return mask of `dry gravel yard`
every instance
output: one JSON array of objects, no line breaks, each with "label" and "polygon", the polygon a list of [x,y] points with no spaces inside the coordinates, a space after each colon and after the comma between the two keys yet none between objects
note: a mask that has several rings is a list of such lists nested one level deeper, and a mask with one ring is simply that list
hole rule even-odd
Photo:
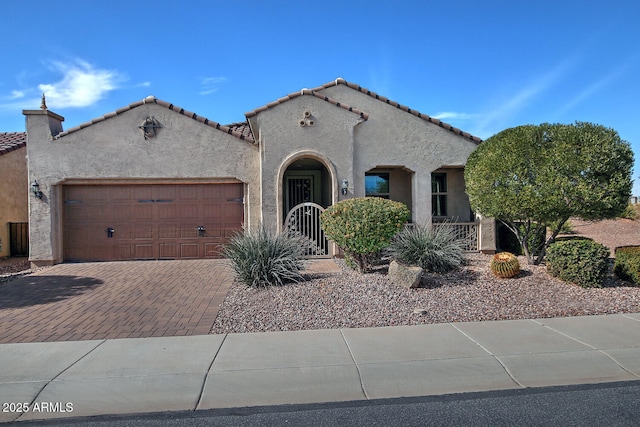
[{"label": "dry gravel yard", "polygon": [[[211,332],[215,333],[388,326],[448,322],[554,317],[633,312],[640,312],[640,287],[632,287],[610,275],[602,289],[586,289],[549,277],[544,266],[528,266],[524,258],[520,258],[522,273],[515,279],[496,279],[488,268],[490,255],[472,254],[468,256],[468,265],[459,271],[445,275],[428,274],[424,279],[422,288],[410,290],[398,287],[388,280],[383,269],[377,272],[363,275],[349,269],[339,260],[343,272],[334,275],[316,276],[305,282],[266,289],[253,289],[237,283],[232,286],[220,310]],[[639,235],[640,223],[628,220],[604,221],[603,226],[581,223],[576,232],[613,246],[640,243],[635,237]]]},{"label": "dry gravel yard", "polygon": [[30,267],[29,261],[25,258],[14,258],[12,259],[0,259],[0,284],[18,276],[27,274],[31,272]]}]

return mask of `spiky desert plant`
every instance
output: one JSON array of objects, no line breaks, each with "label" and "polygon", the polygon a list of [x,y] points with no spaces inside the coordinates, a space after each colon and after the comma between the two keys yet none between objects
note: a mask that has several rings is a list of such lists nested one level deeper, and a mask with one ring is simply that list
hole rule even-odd
[{"label": "spiky desert plant", "polygon": [[493,274],[498,277],[503,278],[510,278],[514,277],[520,273],[520,268],[518,258],[514,254],[507,252],[502,252],[494,255],[490,263],[490,267]]},{"label": "spiky desert plant", "polygon": [[444,273],[455,270],[464,264],[463,241],[458,238],[454,229],[446,224],[442,224],[438,226],[424,226],[416,225],[411,228],[406,228],[394,236],[388,249],[388,253],[399,262],[406,265],[416,265],[430,272],[439,273]]},{"label": "spiky desert plant", "polygon": [[302,258],[308,249],[310,244],[309,239],[289,233],[281,233],[277,234],[262,226],[255,230],[247,230],[236,233],[224,247],[222,251],[223,255],[230,259],[232,267],[235,271],[237,280],[251,287],[265,287],[271,285],[282,285],[287,282],[292,281],[297,282],[303,279],[301,272],[304,267]]}]

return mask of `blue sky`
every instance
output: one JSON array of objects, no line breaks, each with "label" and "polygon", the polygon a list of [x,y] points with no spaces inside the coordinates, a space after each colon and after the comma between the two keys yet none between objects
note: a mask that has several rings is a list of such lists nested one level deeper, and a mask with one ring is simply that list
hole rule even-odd
[{"label": "blue sky", "polygon": [[46,92],[48,108],[64,117],[67,129],[152,95],[223,124],[245,120],[243,114],[301,88],[312,88],[341,77],[424,113],[440,119],[484,139],[504,129],[527,123],[589,121],[611,127],[632,144],[636,157],[634,194],[640,194],[640,25],[640,4],[637,0],[583,1],[576,0],[500,1],[427,1],[215,1],[111,0],[107,2],[25,0],[1,2],[0,13],[4,17],[0,32],[3,46],[0,52],[0,131],[25,131],[22,109],[38,109],[42,92]]}]

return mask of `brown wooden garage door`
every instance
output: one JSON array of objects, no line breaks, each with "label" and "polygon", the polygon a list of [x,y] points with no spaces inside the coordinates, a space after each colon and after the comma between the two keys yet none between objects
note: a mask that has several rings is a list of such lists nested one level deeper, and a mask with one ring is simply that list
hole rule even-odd
[{"label": "brown wooden garage door", "polygon": [[151,259],[177,259],[220,258],[220,246],[227,242],[229,237],[241,227],[243,220],[243,185],[239,183],[224,184],[145,185],[76,185],[64,187],[64,252],[66,261],[93,261]]}]

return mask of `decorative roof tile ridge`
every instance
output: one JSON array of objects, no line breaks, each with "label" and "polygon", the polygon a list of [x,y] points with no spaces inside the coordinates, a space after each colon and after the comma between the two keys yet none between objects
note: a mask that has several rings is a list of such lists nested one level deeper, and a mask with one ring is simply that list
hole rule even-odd
[{"label": "decorative roof tile ridge", "polygon": [[141,100],[137,101],[92,120],[71,128],[54,136],[54,139],[58,139],[67,135],[85,128],[93,124],[101,122],[140,106],[147,104],[153,103],[179,113],[211,127],[215,128],[240,139],[255,143],[253,136],[249,134],[244,134],[231,128],[197,115],[196,113],[188,111],[171,103],[161,100],[153,96],[149,96]]},{"label": "decorative roof tile ridge", "polygon": [[292,99],[300,96],[309,95],[314,96],[322,100],[344,109],[350,112],[352,112],[358,115],[365,120],[368,120],[368,114],[358,109],[351,107],[323,94],[318,92],[326,87],[320,86],[313,89],[302,88],[301,90],[280,98],[275,101],[268,103],[249,112],[245,113],[245,117],[249,118],[253,117],[259,113],[291,100]]},{"label": "decorative roof tile ridge", "polygon": [[342,78],[337,78],[336,80],[326,83],[315,90],[320,91],[341,84],[351,88],[395,107],[434,124],[466,138],[476,143],[481,143],[482,139],[478,137],[474,136],[467,132],[462,131],[438,119],[433,118],[428,115],[412,109],[389,99],[365,88],[357,84],[349,82]]}]

